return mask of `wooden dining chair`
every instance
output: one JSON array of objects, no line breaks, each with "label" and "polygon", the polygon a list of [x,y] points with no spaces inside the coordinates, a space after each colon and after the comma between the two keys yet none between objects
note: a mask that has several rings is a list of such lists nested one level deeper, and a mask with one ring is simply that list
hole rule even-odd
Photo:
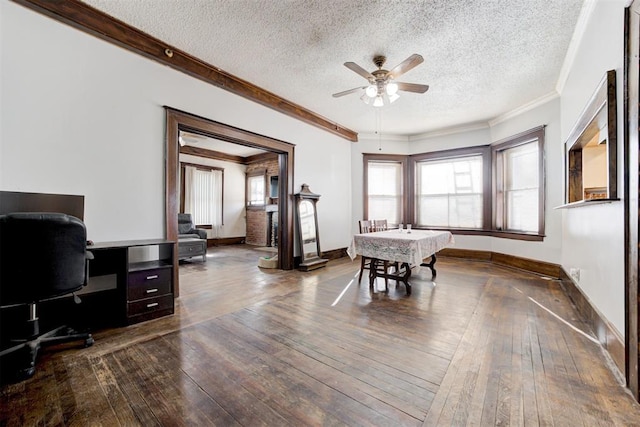
[{"label": "wooden dining chair", "polygon": [[[373,222],[368,220],[359,220],[359,230],[360,234],[368,233],[373,231]],[[371,264],[371,259],[365,256],[361,256],[361,263],[359,275],[359,283],[362,277],[364,269],[369,269]]]},{"label": "wooden dining chair", "polygon": [[[369,221],[371,220],[359,220],[359,226],[360,234],[386,230],[387,220]],[[361,256],[361,263],[359,275],[359,283],[362,277],[364,269],[370,269],[373,263],[371,258],[363,256]],[[397,272],[397,263],[390,264],[388,260],[382,260],[382,265],[377,265],[377,267],[381,273],[385,273],[386,274],[390,266],[394,265]],[[388,289],[388,278],[385,278],[385,288]],[[376,225],[386,227],[383,229],[378,229]]]},{"label": "wooden dining chair", "polygon": [[382,220],[373,220],[373,227],[374,231],[384,231],[388,229],[388,224],[386,219]]}]

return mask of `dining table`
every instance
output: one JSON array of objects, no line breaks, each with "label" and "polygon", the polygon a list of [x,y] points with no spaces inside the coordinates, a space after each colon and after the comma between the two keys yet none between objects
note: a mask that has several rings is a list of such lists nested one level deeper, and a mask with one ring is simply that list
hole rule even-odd
[{"label": "dining table", "polygon": [[[370,286],[373,290],[376,279],[380,277],[404,283],[407,295],[411,295],[411,285],[409,281],[412,269],[417,266],[427,266],[431,271],[434,278],[437,273],[435,267],[437,251],[454,244],[454,239],[451,232],[442,230],[400,229],[391,229],[383,231],[355,234],[346,252],[352,260],[358,255],[370,258],[369,279]],[[383,263],[386,267],[391,264],[396,266],[395,272],[391,273],[384,269],[379,268]],[[388,292],[387,280],[385,280],[385,292]],[[429,262],[424,260],[430,257]]]}]

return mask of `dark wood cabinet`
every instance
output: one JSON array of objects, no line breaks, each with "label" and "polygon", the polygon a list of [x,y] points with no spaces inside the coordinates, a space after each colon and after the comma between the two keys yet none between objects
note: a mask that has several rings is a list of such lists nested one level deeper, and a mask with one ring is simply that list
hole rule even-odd
[{"label": "dark wood cabinet", "polygon": [[127,324],[136,323],[170,314],[174,312],[172,286],[173,268],[171,264],[167,264],[162,261],[150,262],[133,264],[130,266],[127,278]]},{"label": "dark wood cabinet", "polygon": [[[124,324],[132,324],[172,314],[174,313],[174,303],[173,264],[175,242],[166,240],[136,240],[132,241],[110,242],[98,243],[87,248],[93,253],[95,258],[90,264],[90,276],[116,274],[117,279],[117,307],[113,307],[114,317],[119,317]],[[152,260],[136,261],[132,255],[134,248],[141,249],[145,252],[154,253],[157,247],[157,256],[151,256]]]}]

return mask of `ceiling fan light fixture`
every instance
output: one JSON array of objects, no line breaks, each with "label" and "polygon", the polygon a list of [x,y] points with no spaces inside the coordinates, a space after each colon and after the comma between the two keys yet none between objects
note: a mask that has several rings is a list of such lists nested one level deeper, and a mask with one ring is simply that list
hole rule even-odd
[{"label": "ceiling fan light fixture", "polygon": [[398,91],[404,91],[418,93],[424,93],[429,89],[429,85],[402,82],[398,84],[395,79],[412,69],[421,64],[424,60],[422,56],[418,54],[413,54],[389,71],[382,68],[385,62],[386,58],[381,55],[374,56],[374,63],[378,69],[370,72],[353,62],[345,62],[344,66],[348,68],[367,80],[368,85],[354,88],[331,95],[336,98],[364,90],[364,94],[360,98],[365,104],[380,107],[393,103],[399,98]]},{"label": "ceiling fan light fixture", "polygon": [[390,78],[386,84],[386,91],[387,95],[391,97],[392,96],[397,94],[398,90],[398,85],[391,79]]}]

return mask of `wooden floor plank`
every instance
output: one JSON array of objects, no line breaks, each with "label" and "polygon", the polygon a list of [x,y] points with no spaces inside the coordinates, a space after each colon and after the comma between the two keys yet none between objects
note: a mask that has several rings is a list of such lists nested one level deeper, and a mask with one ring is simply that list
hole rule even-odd
[{"label": "wooden floor plank", "polygon": [[32,379],[0,387],[0,426],[71,425],[225,425],[277,426],[320,425],[456,426],[469,425],[544,425],[627,426],[640,425],[640,407],[619,382],[598,345],[537,305],[536,301],[573,326],[589,334],[558,282],[485,262],[439,257],[438,277],[434,280],[426,269],[416,268],[412,275],[413,293],[408,297],[403,285],[392,283],[388,294],[370,291],[367,281],[353,281],[360,264],[347,258],[330,261],[325,268],[309,272],[258,269],[256,260],[264,254],[245,245],[210,248],[208,262],[185,262],[180,265],[181,293],[172,316],[122,328],[94,331],[95,345],[89,348],[65,347],[43,351]]}]

